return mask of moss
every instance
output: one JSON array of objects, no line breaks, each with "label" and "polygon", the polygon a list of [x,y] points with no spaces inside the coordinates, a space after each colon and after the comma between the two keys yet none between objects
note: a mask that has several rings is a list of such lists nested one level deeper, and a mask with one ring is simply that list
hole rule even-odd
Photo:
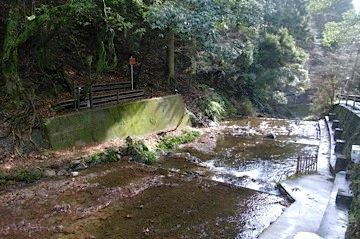
[{"label": "moss", "polygon": [[[336,118],[340,121],[340,126],[343,130],[342,139],[346,139],[346,143],[344,149],[342,153],[350,157],[352,145],[360,145],[360,117],[353,112],[341,106],[336,105],[332,111],[336,114]],[[346,234],[346,239],[354,239],[360,237],[360,165],[356,164],[351,164],[348,169],[352,183],[351,184],[351,188],[354,194],[354,197],[352,201],[349,212],[349,225]]]},{"label": "moss", "polygon": [[152,164],[158,161],[158,156],[155,152],[150,150],[142,140],[134,139],[130,137],[127,137],[126,140],[127,146],[124,150],[124,154],[132,156],[134,159],[136,161],[148,164]]},{"label": "moss", "polygon": [[45,134],[44,138],[48,138],[50,147],[54,149],[61,149],[70,147],[76,145],[80,145],[95,142],[99,142],[120,137],[125,139],[128,135],[135,136],[140,136],[163,131],[172,130],[183,124],[189,124],[189,118],[186,113],[184,104],[181,95],[174,95],[161,98],[157,98],[124,104],[111,107],[74,113],[46,120],[43,126]]},{"label": "moss", "polygon": [[335,106],[334,111],[335,115],[336,113],[336,117],[340,122],[340,126],[343,130],[342,138],[347,140],[344,149],[342,153],[346,155],[350,155],[351,151],[352,145],[359,145],[360,143],[360,118],[358,115],[351,111],[341,106]]},{"label": "moss", "polygon": [[351,239],[360,238],[360,165],[358,164],[354,164],[349,167],[350,176],[352,181],[351,188],[354,194],[354,197],[352,201],[349,213],[349,225],[346,234],[346,239]]},{"label": "moss", "polygon": [[158,149],[167,152],[165,151],[170,151],[176,148],[178,145],[190,142],[194,140],[200,136],[202,134],[198,131],[190,130],[183,130],[183,134],[178,136],[165,137],[159,144],[158,147]]},{"label": "moss", "polygon": [[25,170],[20,170],[16,172],[14,177],[16,181],[24,182],[29,183],[30,183],[34,182],[38,180],[42,177],[42,173],[40,169],[23,169]]}]

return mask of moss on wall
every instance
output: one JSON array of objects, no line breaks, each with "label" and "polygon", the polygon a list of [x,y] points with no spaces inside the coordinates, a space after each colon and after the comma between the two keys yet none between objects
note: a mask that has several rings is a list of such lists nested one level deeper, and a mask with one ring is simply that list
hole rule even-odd
[{"label": "moss on wall", "polygon": [[185,106],[181,95],[166,96],[168,97],[150,99],[118,105],[111,107],[84,111],[48,119],[44,123],[43,127],[44,131],[44,136],[48,141],[50,148],[55,149],[61,149],[71,147],[75,145],[83,145],[88,143],[99,142],[120,137],[121,138],[129,136],[140,136],[158,132],[170,130],[174,129],[180,125],[189,124],[190,120],[186,112]]},{"label": "moss on wall", "polygon": [[349,156],[351,152],[352,145],[360,145],[360,115],[359,115],[348,109],[344,107],[339,105],[335,105],[333,111],[336,115],[336,119],[338,119],[340,124],[340,128],[342,128],[343,132],[341,136],[342,139],[346,140],[346,144],[345,145],[344,150],[342,153]]}]

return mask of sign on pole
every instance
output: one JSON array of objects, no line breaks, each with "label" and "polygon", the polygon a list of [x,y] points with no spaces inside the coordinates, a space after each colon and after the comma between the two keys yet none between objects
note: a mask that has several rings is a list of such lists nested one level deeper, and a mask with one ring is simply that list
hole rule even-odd
[{"label": "sign on pole", "polygon": [[132,56],[130,56],[129,61],[129,62],[131,69],[131,85],[133,91],[134,88],[134,76],[133,67],[135,63],[136,65],[136,59]]}]

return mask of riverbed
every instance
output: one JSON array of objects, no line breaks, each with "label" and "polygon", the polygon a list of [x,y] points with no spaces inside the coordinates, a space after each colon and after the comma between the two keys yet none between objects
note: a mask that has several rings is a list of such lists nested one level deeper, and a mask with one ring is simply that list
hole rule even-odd
[{"label": "riverbed", "polygon": [[255,238],[281,215],[289,204],[286,199],[280,196],[275,188],[275,183],[293,175],[297,156],[304,154],[316,154],[318,145],[318,131],[316,122],[294,121],[256,118],[225,122],[217,127],[205,129],[202,137],[192,143],[180,147],[179,151],[163,157],[157,165],[150,166],[123,160],[98,166],[81,172],[78,177],[56,177],[2,193],[0,197],[0,212],[3,216],[0,222],[0,238],[164,238],[237,238],[248,239]]}]

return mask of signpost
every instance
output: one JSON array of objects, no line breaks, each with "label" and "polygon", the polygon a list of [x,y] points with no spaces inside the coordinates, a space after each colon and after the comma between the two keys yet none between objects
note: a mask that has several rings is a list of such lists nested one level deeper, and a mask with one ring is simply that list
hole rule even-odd
[{"label": "signpost", "polygon": [[129,62],[131,69],[131,87],[133,91],[134,89],[134,76],[133,67],[136,63],[136,59],[132,56],[130,56],[129,61]]}]

